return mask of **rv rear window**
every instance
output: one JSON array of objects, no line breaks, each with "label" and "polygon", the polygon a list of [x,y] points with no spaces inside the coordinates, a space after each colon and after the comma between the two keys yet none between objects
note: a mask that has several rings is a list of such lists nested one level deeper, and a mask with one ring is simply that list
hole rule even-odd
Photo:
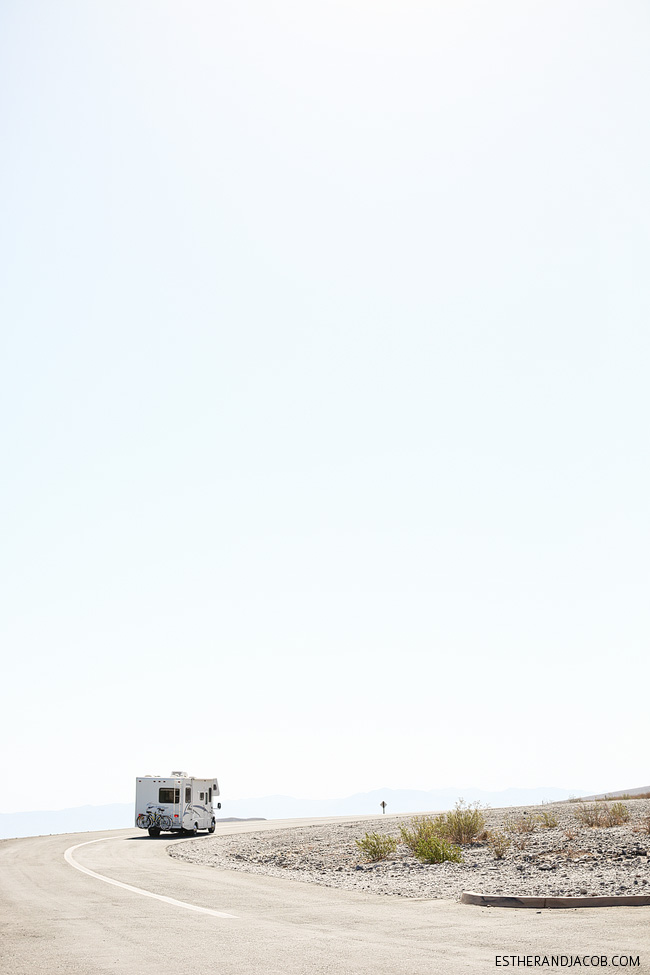
[{"label": "rv rear window", "polygon": [[159,803],[166,804],[179,803],[180,797],[180,790],[171,788],[159,788]]}]

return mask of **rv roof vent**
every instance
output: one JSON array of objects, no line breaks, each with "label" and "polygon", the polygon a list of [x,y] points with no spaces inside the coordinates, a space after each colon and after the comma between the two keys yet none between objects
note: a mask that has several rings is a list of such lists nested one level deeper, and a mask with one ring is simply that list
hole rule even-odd
[{"label": "rv roof vent", "polygon": [[172,777],[188,777],[187,772],[181,771],[172,771],[171,774]]}]

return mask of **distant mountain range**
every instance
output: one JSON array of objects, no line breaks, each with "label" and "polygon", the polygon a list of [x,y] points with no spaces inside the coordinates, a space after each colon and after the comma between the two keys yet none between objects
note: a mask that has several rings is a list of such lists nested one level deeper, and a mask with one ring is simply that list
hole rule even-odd
[{"label": "distant mountain range", "polygon": [[374,814],[381,814],[380,802],[386,801],[386,813],[437,811],[452,808],[460,796],[470,803],[476,801],[494,807],[537,804],[543,801],[556,801],[566,799],[573,794],[566,790],[550,787],[535,789],[511,789],[495,792],[471,788],[452,788],[430,791],[381,789],[337,799],[298,799],[281,795],[264,797],[257,799],[224,800],[223,811],[237,817],[261,816],[267,819]]},{"label": "distant mountain range", "polygon": [[[282,819],[291,818],[381,814],[380,802],[386,801],[386,813],[437,811],[452,808],[460,795],[468,802],[476,801],[494,807],[537,804],[546,801],[562,801],[577,793],[566,790],[550,787],[533,789],[509,789],[497,792],[471,788],[460,789],[456,788],[429,791],[382,789],[338,799],[300,799],[279,795],[248,799],[222,799],[223,805],[219,819]],[[85,806],[53,811],[31,811],[0,814],[0,838],[6,838],[115,829],[133,826],[134,810],[133,803],[117,803],[100,806]]]}]

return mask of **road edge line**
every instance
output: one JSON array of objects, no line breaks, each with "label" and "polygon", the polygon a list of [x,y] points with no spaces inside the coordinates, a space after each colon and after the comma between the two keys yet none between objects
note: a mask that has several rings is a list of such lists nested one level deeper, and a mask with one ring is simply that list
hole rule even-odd
[{"label": "road edge line", "polygon": [[129,891],[164,902],[170,905],[217,917],[229,919],[237,919],[236,915],[203,907],[162,895],[107,877],[79,864],[72,855],[74,851],[84,846],[108,840],[115,837],[103,837],[73,845],[64,851],[64,858],[68,864],[83,873],[94,878]]}]

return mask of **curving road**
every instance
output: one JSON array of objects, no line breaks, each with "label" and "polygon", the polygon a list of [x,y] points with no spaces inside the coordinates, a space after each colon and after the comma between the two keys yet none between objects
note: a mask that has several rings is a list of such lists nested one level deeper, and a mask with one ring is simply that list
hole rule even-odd
[{"label": "curving road", "polygon": [[[461,975],[495,971],[495,955],[587,954],[591,955],[640,954],[643,969],[650,966],[650,908],[624,908],[559,911],[502,910],[464,906],[452,901],[423,901],[343,891],[294,881],[220,870],[168,857],[169,836],[154,840],[134,829],[90,834],[71,834],[0,841],[0,926],[3,975],[118,973],[122,975],[206,973],[224,975],[407,975]],[[219,825],[220,834],[275,829],[325,820],[295,820]],[[85,871],[73,868],[70,858]]]}]

